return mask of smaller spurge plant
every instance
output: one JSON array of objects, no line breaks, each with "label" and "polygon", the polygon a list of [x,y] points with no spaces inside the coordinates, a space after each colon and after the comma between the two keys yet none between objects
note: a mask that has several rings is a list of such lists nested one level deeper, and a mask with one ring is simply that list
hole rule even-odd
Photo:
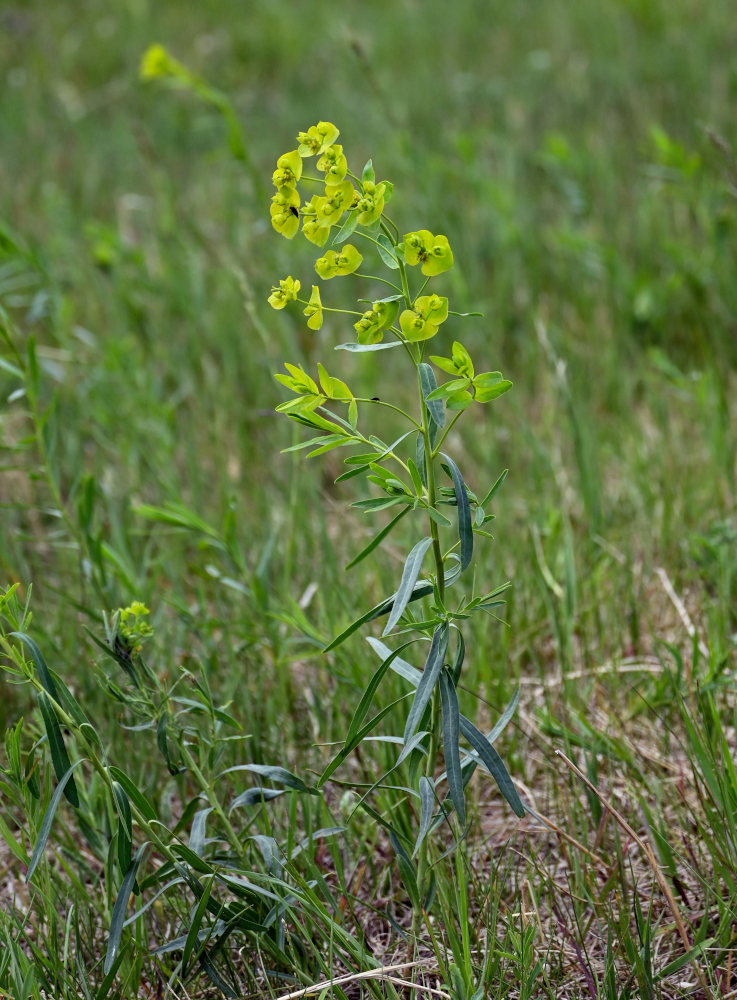
[{"label": "smaller spurge plant", "polygon": [[[423,229],[402,234],[385,210],[394,190],[389,180],[377,181],[371,159],[359,175],[351,172],[335,125],[322,121],[297,136],[298,147],[279,157],[273,176],[272,225],[287,240],[300,233],[322,251],[313,267],[322,283],[348,274],[363,278],[373,292],[379,285],[390,294],[359,300],[360,310],[325,305],[320,284],[312,284],[309,297],[301,297],[302,282],[289,274],[274,286],[268,300],[274,309],[301,306],[309,329],[320,330],[326,312],[353,317],[354,339],[336,348],[355,353],[392,351],[404,359],[417,385],[417,411],[413,414],[389,399],[358,397],[320,362],[315,377],[298,364],[287,363],[276,379],[294,395],[276,408],[314,434],[294,447],[313,457],[340,448],[350,450],[338,482],[361,476],[375,491],[352,505],[367,515],[390,510],[394,516],[352,560],[351,567],[375,550],[404,518],[410,516],[421,535],[408,554],[395,592],[359,617],[325,648],[332,651],[364,624],[381,617],[387,620],[381,637],[393,640],[394,648],[373,637],[368,640],[381,661],[354,713],[344,747],[321,775],[322,786],[377,722],[365,722],[372,701],[387,670],[395,670],[416,689],[404,726],[395,767],[407,760],[412,784],[407,790],[418,804],[418,830],[412,844],[386,820],[404,884],[414,906],[416,931],[432,891],[427,835],[447,820],[460,838],[466,825],[465,789],[477,765],[486,768],[518,817],[526,812],[502,760],[492,745],[514,710],[513,703],[490,733],[483,733],[460,712],[457,692],[466,650],[461,626],[475,613],[494,613],[508,584],[481,593],[464,591],[477,537],[488,539],[489,505],[507,472],[503,473],[481,498],[468,487],[457,462],[445,450],[447,436],[467,408],[495,400],[512,387],[499,371],[477,372],[469,352],[457,339],[445,353],[428,354],[429,345],[450,318],[480,314],[454,312],[447,297],[432,284],[455,264],[448,237]],[[364,412],[374,406],[390,410],[402,426],[390,444],[363,428]],[[417,644],[424,647],[422,671],[403,659]],[[359,273],[366,257],[385,274]],[[438,386],[436,370],[451,377]],[[437,775],[441,749],[446,771]],[[411,609],[424,600],[418,615]]]}]

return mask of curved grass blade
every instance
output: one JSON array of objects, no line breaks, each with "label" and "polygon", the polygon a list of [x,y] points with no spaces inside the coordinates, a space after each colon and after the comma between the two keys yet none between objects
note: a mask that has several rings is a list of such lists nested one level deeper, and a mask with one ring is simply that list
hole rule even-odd
[{"label": "curved grass blade", "polygon": [[431,366],[424,361],[418,365],[425,404],[432,419],[438,428],[442,428],[445,421],[444,408],[441,400],[428,400],[427,398],[432,392],[438,388],[434,372]]},{"label": "curved grass blade", "polygon": [[[55,774],[59,781],[70,772],[70,760],[64,743],[59,724],[53,704],[46,691],[39,691],[38,700],[46,731]],[[74,778],[70,776],[64,787],[64,797],[76,808],[80,807],[79,797]]]},{"label": "curved grass blade", "polygon": [[419,791],[421,806],[421,813],[420,822],[417,839],[413,848],[412,857],[415,857],[428,832],[432,818],[435,800],[434,789],[432,782],[424,775],[420,777],[419,786]]},{"label": "curved grass blade", "polygon": [[55,814],[67,783],[72,777],[73,771],[84,761],[80,759],[71,766],[61,779],[54,792],[42,819],[38,837],[31,858],[24,882],[29,882],[37,866],[44,851],[49,835]]},{"label": "curved grass blade", "polygon": [[451,675],[444,669],[439,678],[443,728],[443,744],[449,793],[461,825],[465,826],[465,808],[463,778],[461,768],[459,744],[460,728],[460,717],[457,694]]},{"label": "curved grass blade", "polygon": [[410,601],[421,570],[425,555],[432,542],[432,537],[424,538],[414,546],[408,555],[405,563],[399,588],[397,590],[390,615],[382,634],[384,636],[390,633],[399,620],[407,605]]},{"label": "curved grass blade", "polygon": [[382,528],[360,552],[346,565],[345,569],[348,570],[354,567],[373,551],[393,529],[396,525],[412,508],[406,505],[386,526]]},{"label": "curved grass blade", "polygon": [[461,555],[461,571],[465,570],[471,561],[473,550],[473,527],[467,490],[461,474],[455,462],[446,453],[441,453],[443,459],[447,462],[453,482],[458,511],[458,525]]},{"label": "curved grass blade", "polygon": [[222,772],[219,776],[238,771],[246,771],[254,773],[294,790],[313,794],[315,790],[307,786],[302,779],[286,769],[277,765],[243,764],[229,768]]},{"label": "curved grass blade", "polygon": [[447,623],[443,623],[435,629],[428,657],[405,725],[404,736],[405,744],[415,731],[429,702],[436,683],[442,669],[444,660],[448,645],[449,630]]},{"label": "curved grass blade", "polygon": [[248,806],[258,804],[269,801],[286,793],[284,789],[270,789],[258,786],[249,789],[242,793],[234,799],[229,808],[229,812],[240,806]]},{"label": "curved grass blade", "polygon": [[150,844],[146,841],[138,850],[123,879],[113,907],[109,939],[103,969],[105,975],[109,972],[117,957],[128,903],[139,866]]},{"label": "curved grass blade", "polygon": [[525,813],[525,808],[517,792],[505,765],[497,752],[482,733],[465,717],[460,715],[460,726],[462,734],[477,752],[483,764],[495,780],[502,794],[518,817],[523,817]]},{"label": "curved grass blade", "polygon": [[233,988],[223,977],[217,969],[209,956],[207,952],[203,951],[199,958],[199,962],[210,981],[230,1000],[238,1000],[240,994],[236,992]]}]

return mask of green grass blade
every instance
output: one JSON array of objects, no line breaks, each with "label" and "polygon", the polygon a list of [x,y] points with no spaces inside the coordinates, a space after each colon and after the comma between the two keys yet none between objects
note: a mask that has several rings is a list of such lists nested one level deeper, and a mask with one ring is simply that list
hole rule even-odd
[{"label": "green grass blade", "polygon": [[72,777],[73,771],[83,762],[81,758],[73,764],[59,782],[53,794],[42,819],[38,837],[32,854],[25,881],[29,882],[42,856],[48,839],[55,814],[67,783]]},{"label": "green grass blade", "polygon": [[383,637],[390,633],[399,620],[407,605],[410,601],[421,570],[425,555],[432,542],[432,537],[424,538],[414,546],[408,555],[405,563],[399,588],[396,593],[391,612],[382,634]]},{"label": "green grass blade", "polygon": [[48,667],[39,647],[33,639],[25,633],[21,632],[11,632],[11,636],[20,640],[26,647],[30,653],[37,670],[42,686],[55,701],[58,701],[56,687]]}]

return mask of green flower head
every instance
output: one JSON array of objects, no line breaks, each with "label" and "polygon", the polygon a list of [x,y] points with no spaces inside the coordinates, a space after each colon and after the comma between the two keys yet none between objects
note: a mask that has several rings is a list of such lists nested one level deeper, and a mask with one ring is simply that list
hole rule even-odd
[{"label": "green flower head", "polygon": [[289,239],[293,238],[299,227],[299,213],[300,197],[295,188],[287,187],[280,187],[272,199],[270,210],[272,225],[279,233]]},{"label": "green flower head", "polygon": [[400,327],[406,339],[410,341],[421,341],[429,339],[436,334],[440,325],[448,318],[448,299],[434,294],[420,297],[413,303],[413,309],[403,311],[400,317]]},{"label": "green flower head", "polygon": [[321,171],[325,172],[325,180],[326,184],[338,184],[346,178],[347,168],[347,161],[341,145],[330,145],[323,153],[317,163],[317,169]]},{"label": "green flower head", "polygon": [[323,309],[319,290],[318,286],[313,285],[310,299],[307,306],[304,310],[304,314],[308,319],[308,327],[313,330],[319,330],[323,322]]},{"label": "green flower head", "polygon": [[289,301],[295,301],[301,285],[300,281],[292,278],[292,276],[288,276],[280,281],[278,286],[272,286],[271,294],[268,299],[269,304],[275,309],[283,309]]},{"label": "green flower head", "polygon": [[315,202],[316,215],[318,224],[329,227],[337,223],[343,213],[352,206],[355,192],[350,180],[345,180],[335,185],[330,184],[326,185],[324,197],[318,198]]},{"label": "green flower head", "polygon": [[365,180],[362,186],[363,190],[357,204],[359,210],[358,223],[365,226],[370,225],[380,217],[384,207],[385,199],[386,183],[375,184],[373,181]]},{"label": "green flower head", "polygon": [[339,130],[330,122],[318,122],[318,124],[309,128],[307,132],[300,132],[296,138],[299,144],[298,152],[301,157],[306,157],[320,154],[333,144],[339,135]]},{"label": "green flower head", "polygon": [[140,76],[144,79],[151,79],[172,76],[180,66],[163,45],[159,44],[153,44],[148,47],[142,58],[140,69]]},{"label": "green flower head", "polygon": [[317,260],[315,264],[315,270],[322,279],[327,280],[335,276],[344,276],[355,272],[362,262],[362,255],[351,244],[345,244],[340,251],[329,250],[325,255]]},{"label": "green flower head", "polygon": [[278,189],[284,187],[295,188],[302,174],[302,159],[299,155],[298,151],[294,150],[284,154],[277,160],[277,168],[273,174],[273,184]]},{"label": "green flower head", "polygon": [[434,236],[427,229],[406,234],[404,240],[405,259],[408,264],[413,266],[421,262],[422,274],[430,276],[437,275],[451,268],[453,264],[453,255],[446,237],[442,235]]},{"label": "green flower head", "polygon": [[383,338],[384,330],[391,325],[398,311],[398,304],[395,300],[391,302],[374,302],[372,308],[364,313],[359,321],[354,324],[357,335],[357,339],[360,344],[370,344],[379,343]]},{"label": "green flower head", "polygon": [[302,218],[302,232],[307,239],[314,244],[321,247],[326,243],[330,234],[330,226],[322,225],[318,219],[317,214],[317,203],[321,200],[319,196],[314,195],[310,201],[304,204],[301,210]]}]

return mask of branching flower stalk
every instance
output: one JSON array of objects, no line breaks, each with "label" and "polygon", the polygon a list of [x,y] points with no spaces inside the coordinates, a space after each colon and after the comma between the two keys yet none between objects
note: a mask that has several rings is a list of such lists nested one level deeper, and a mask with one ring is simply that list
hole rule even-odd
[{"label": "branching flower stalk", "polygon": [[[487,593],[459,595],[455,585],[471,564],[475,535],[491,537],[483,528],[492,517],[486,509],[504,478],[504,472],[481,500],[468,488],[456,462],[442,449],[450,431],[468,407],[493,401],[512,387],[499,371],[476,373],[471,357],[461,341],[453,341],[450,356],[426,355],[428,344],[450,317],[480,315],[451,311],[448,298],[427,287],[455,265],[448,237],[423,229],[402,235],[385,210],[394,190],[390,181],[377,181],[371,159],[359,175],[351,172],[334,124],[320,121],[297,137],[297,148],[279,156],[273,176],[272,226],[291,241],[299,233],[323,251],[313,266],[322,283],[349,274],[391,290],[391,295],[358,301],[369,306],[362,312],[324,304],[321,285],[312,285],[309,299],[300,296],[302,282],[289,274],[272,287],[268,302],[277,310],[298,303],[312,331],[321,329],[326,312],[352,316],[355,339],[335,348],[357,354],[402,348],[414,371],[418,393],[419,419],[396,402],[355,396],[346,383],[331,375],[320,362],[315,380],[302,366],[288,363],[276,379],[295,395],[276,409],[317,434],[287,450],[309,449],[308,458],[339,448],[359,449],[345,458],[346,469],[337,482],[360,476],[380,492],[355,501],[353,506],[368,514],[390,509],[395,516],[348,565],[355,565],[377,548],[404,516],[412,512],[425,516],[427,533],[409,551],[396,592],[358,619],[324,649],[334,649],[366,622],[388,615],[383,634],[401,638],[401,645],[393,650],[374,637],[369,642],[382,659],[355,712],[342,750],[328,765],[317,784],[320,788],[373,727],[364,721],[386,670],[395,670],[417,688],[402,734],[403,747],[392,770],[408,762],[411,786],[405,789],[419,805],[419,829],[412,845],[383,817],[398,859],[400,874],[414,909],[413,930],[418,934],[432,891],[428,834],[447,821],[459,841],[466,825],[464,789],[479,764],[490,773],[519,817],[525,811],[502,760],[491,745],[515,709],[513,704],[490,734],[483,734],[459,710],[456,690],[466,651],[460,624],[474,612],[491,612],[501,604],[505,584]],[[378,405],[390,409],[404,424],[401,433],[391,445],[359,428],[359,410]],[[398,655],[419,641],[431,644],[421,673]],[[364,256],[351,238],[388,271],[387,277],[365,272]],[[409,606],[426,597],[430,603],[418,621]],[[422,564],[432,550],[432,573],[421,580]],[[314,157],[320,178],[304,172],[305,161]],[[442,507],[456,507],[457,525],[445,514]],[[435,369],[452,376],[438,387]],[[436,778],[442,746],[446,772]],[[450,545],[443,542],[443,531],[456,535]]]}]

